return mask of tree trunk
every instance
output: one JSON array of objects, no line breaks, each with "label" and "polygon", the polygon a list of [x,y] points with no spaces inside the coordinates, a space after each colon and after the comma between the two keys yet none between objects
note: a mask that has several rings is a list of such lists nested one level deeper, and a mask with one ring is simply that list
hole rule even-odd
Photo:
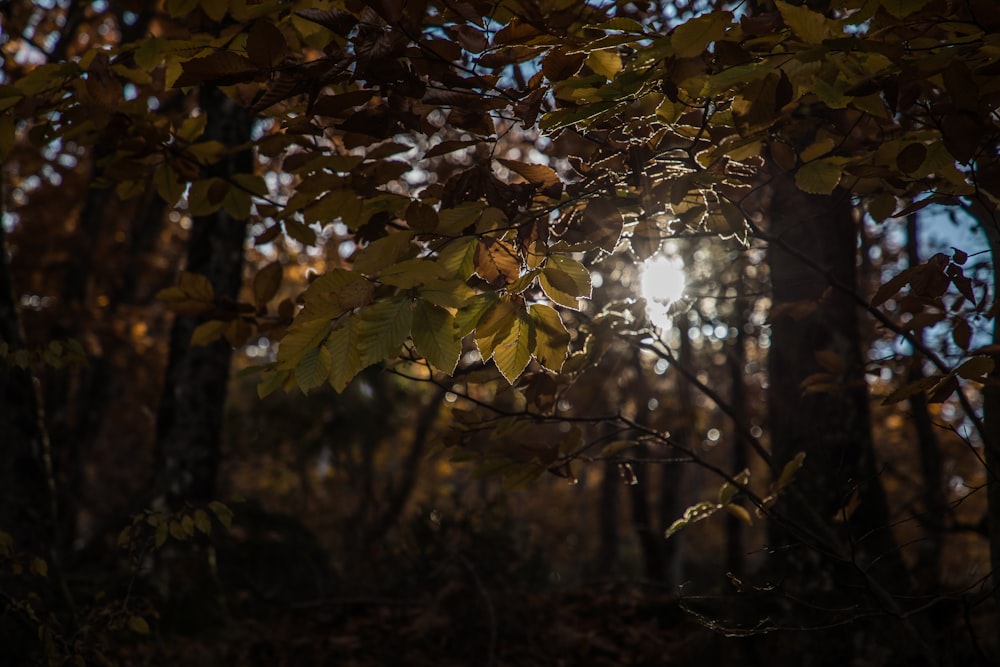
[{"label": "tree trunk", "polygon": [[[157,498],[164,498],[171,507],[187,501],[204,502],[213,498],[231,356],[230,344],[223,340],[207,346],[192,346],[189,340],[199,320],[191,317],[177,316],[172,330],[164,393],[158,414],[154,488]],[[242,282],[243,247],[246,235],[245,222],[235,219],[221,209],[214,214],[192,219],[186,270],[206,276],[212,284],[217,299],[236,299]],[[230,148],[249,143],[252,120],[248,113],[214,87],[202,87],[199,98],[201,110],[208,118],[203,140],[216,140]],[[230,155],[207,169],[207,176],[227,179],[236,173],[253,173],[253,157],[249,149]]]},{"label": "tree trunk", "polygon": [[[790,174],[779,174],[774,178],[770,204],[769,263],[773,293],[769,358],[769,408],[772,452],[778,469],[802,451],[805,464],[777,509],[782,520],[770,522],[772,546],[778,549],[784,591],[798,601],[790,611],[800,624],[821,626],[834,620],[825,608],[859,604],[895,613],[896,606],[889,593],[904,589],[906,574],[890,533],[887,506],[875,464],[857,311],[848,295],[830,288],[831,283],[855,289],[857,231],[849,194],[839,190],[830,196],[809,195],[798,190]],[[852,656],[846,629],[830,639],[845,652],[816,657],[818,664],[842,664]],[[811,375],[825,372],[833,374],[833,390],[807,393],[802,382]]]}]

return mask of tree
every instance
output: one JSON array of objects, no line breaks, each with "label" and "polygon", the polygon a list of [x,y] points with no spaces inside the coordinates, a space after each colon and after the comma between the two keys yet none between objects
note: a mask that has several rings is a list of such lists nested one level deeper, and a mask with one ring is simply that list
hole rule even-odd
[{"label": "tree", "polygon": [[[890,404],[927,392],[930,402],[958,401],[984,450],[994,572],[1000,547],[992,402],[996,347],[976,347],[969,320],[995,314],[964,272],[965,254],[940,255],[891,277],[871,299],[858,292],[854,275],[857,225],[863,213],[886,225],[933,205],[995,208],[999,197],[994,38],[1000,28],[986,0],[856,0],[785,3],[752,15],[720,5],[668,28],[667,14],[639,4],[592,6],[575,2],[348,2],[326,5],[166,0],[162,15],[143,14],[149,35],[98,49],[56,49],[51,63],[8,68],[0,92],[0,147],[7,156],[30,141],[40,151],[93,155],[99,184],[124,201],[153,189],[190,224],[187,272],[158,295],[177,315],[169,369],[160,410],[157,489],[172,489],[175,508],[211,500],[229,348],[266,335],[279,342],[277,356],[260,368],[259,394],[345,388],[369,366],[437,385],[463,399],[447,443],[514,486],[550,473],[571,478],[590,457],[625,463],[626,446],[674,448],[720,476],[718,500],[693,506],[676,528],[722,511],[751,522],[751,509],[777,520],[781,534],[858,571],[872,593],[869,610],[906,620],[909,613],[892,594],[905,590],[873,447],[858,313],[873,318],[933,367],[931,375],[911,379],[886,396]],[[771,431],[764,442],[753,434],[732,373],[732,404],[672,352],[684,336],[657,330],[627,294],[604,301],[593,292],[591,273],[620,259],[647,260],[671,237],[714,236],[731,247],[767,243],[772,294],[770,368]],[[669,363],[734,421],[733,432],[755,452],[755,461],[718,464],[629,411],[585,397],[599,370],[644,355]],[[296,297],[278,299],[288,267],[274,261],[258,268],[247,296],[239,293],[246,220],[261,253],[332,247],[326,266]],[[959,353],[947,358],[930,349],[921,332],[946,321]],[[572,399],[602,411],[570,416],[558,407]],[[910,320],[885,308],[902,292]]]}]

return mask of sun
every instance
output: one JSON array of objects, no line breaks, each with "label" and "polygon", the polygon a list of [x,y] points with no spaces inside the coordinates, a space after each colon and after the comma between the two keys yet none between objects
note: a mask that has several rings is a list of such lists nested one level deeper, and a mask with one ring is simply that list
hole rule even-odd
[{"label": "sun", "polygon": [[642,263],[640,270],[640,284],[641,294],[647,302],[647,314],[654,327],[667,328],[673,325],[668,308],[683,297],[686,281],[683,262],[679,258],[658,255]]}]

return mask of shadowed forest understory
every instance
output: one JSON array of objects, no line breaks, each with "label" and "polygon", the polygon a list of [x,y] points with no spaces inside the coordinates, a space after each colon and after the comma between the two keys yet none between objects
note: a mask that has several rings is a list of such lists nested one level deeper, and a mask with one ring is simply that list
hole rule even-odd
[{"label": "shadowed forest understory", "polygon": [[995,332],[1000,241],[1000,17],[992,0],[649,0],[11,0],[0,5],[0,665],[610,665],[970,666],[1000,664],[1000,343]]}]

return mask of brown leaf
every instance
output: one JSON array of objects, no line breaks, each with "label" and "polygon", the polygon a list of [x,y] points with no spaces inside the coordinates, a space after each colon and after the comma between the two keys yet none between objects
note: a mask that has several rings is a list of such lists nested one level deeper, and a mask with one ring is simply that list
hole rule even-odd
[{"label": "brown leaf", "polygon": [[546,78],[553,82],[562,81],[575,75],[581,68],[587,57],[587,53],[567,53],[568,48],[554,48],[541,60],[542,71]]},{"label": "brown leaf", "polygon": [[489,42],[483,32],[469,25],[459,25],[448,28],[449,33],[463,48],[472,53],[479,53],[485,50],[489,46]]},{"label": "brown leaf", "polygon": [[927,148],[923,143],[916,142],[908,145],[900,151],[896,158],[897,167],[904,173],[909,174],[918,170],[923,163],[927,155]]},{"label": "brown leaf", "polygon": [[519,277],[521,268],[520,259],[515,248],[506,242],[487,237],[480,240],[476,248],[474,258],[475,272],[491,285],[498,288],[513,282]]},{"label": "brown leaf", "polygon": [[587,239],[596,246],[610,253],[618,244],[624,225],[624,220],[617,206],[606,198],[596,198],[589,201],[584,211],[582,218],[583,231]]},{"label": "brown leaf", "polygon": [[258,67],[267,69],[276,66],[284,59],[287,48],[287,43],[283,34],[272,22],[264,20],[257,20],[248,33],[246,45],[247,54],[251,62]]},{"label": "brown leaf", "polygon": [[175,82],[174,87],[185,87],[208,83],[219,85],[229,85],[248,82],[263,79],[264,73],[248,58],[231,51],[220,51],[207,56],[193,59],[182,63],[182,73]]},{"label": "brown leaf", "polygon": [[662,233],[654,219],[646,217],[640,220],[633,230],[630,242],[633,251],[638,261],[644,261],[656,253],[658,250],[662,241]]},{"label": "brown leaf", "polygon": [[276,294],[280,286],[282,279],[282,268],[281,263],[276,261],[269,264],[258,271],[254,278],[253,284],[254,300],[258,310],[264,310],[267,304]]},{"label": "brown leaf", "polygon": [[561,182],[559,176],[552,168],[545,165],[537,164],[530,164],[514,160],[502,158],[498,158],[497,161],[532,184],[538,184],[544,189]]},{"label": "brown leaf", "polygon": [[347,36],[353,27],[358,23],[358,19],[353,15],[345,11],[337,9],[317,9],[311,8],[295,11],[296,15],[302,18],[322,26],[341,36]]}]

